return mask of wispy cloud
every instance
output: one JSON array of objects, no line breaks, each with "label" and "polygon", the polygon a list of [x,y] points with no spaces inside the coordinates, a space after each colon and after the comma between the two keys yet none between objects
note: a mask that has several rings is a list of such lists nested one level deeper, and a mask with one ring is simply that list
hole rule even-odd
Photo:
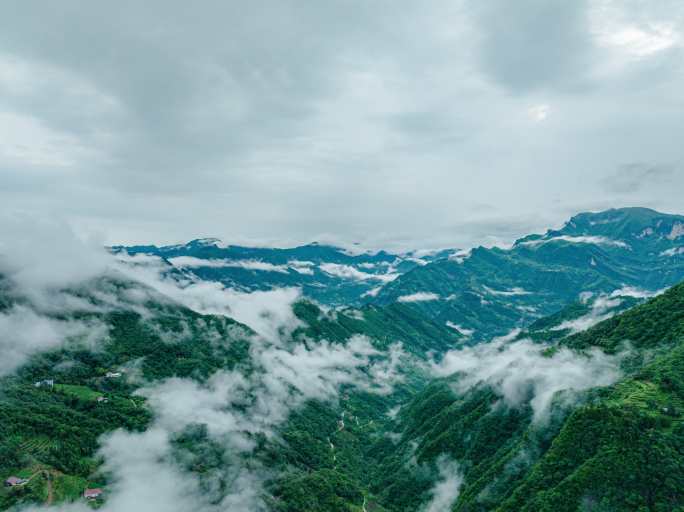
[{"label": "wispy cloud", "polygon": [[397,298],[397,302],[408,303],[430,301],[440,300],[440,296],[434,293],[430,292],[417,292],[415,293],[401,296]]},{"label": "wispy cloud", "polygon": [[684,254],[684,247],[676,247],[661,252],[661,253],[658,255],[663,256],[673,257],[677,255]]},{"label": "wispy cloud", "polygon": [[592,304],[591,311],[587,314],[575,319],[563,321],[558,325],[551,328],[551,330],[568,330],[572,333],[580,332],[585,330],[602,321],[614,316],[615,312],[611,311],[623,302],[619,299],[612,299],[604,296],[596,298]]},{"label": "wispy cloud", "polygon": [[508,290],[496,290],[489,287],[485,285],[483,288],[485,292],[491,295],[500,296],[516,296],[529,295],[532,293],[520,287],[515,287]]},{"label": "wispy cloud", "polygon": [[558,241],[562,241],[571,243],[603,245],[620,247],[625,248],[629,248],[628,244],[622,241],[610,239],[602,236],[580,236],[560,235],[547,238],[543,238],[534,240],[530,240],[518,243],[518,245],[537,246]]},{"label": "wispy cloud", "polygon": [[545,346],[536,344],[527,339],[511,343],[505,338],[472,347],[449,351],[440,362],[431,364],[434,375],[442,377],[458,374],[455,388],[460,394],[481,383],[493,386],[509,406],[517,406],[528,401],[534,410],[534,420],[539,422],[545,420],[555,394],[561,391],[582,391],[593,387],[606,386],[618,380],[621,375],[619,367],[622,355],[608,355],[597,349],[592,349],[586,354],[580,354],[562,347],[552,355],[544,355]]},{"label": "wispy cloud", "polygon": [[432,496],[429,502],[420,508],[421,512],[442,512],[450,510],[458,497],[461,486],[463,482],[463,476],[459,464],[450,460],[442,454],[437,460],[437,466],[439,473],[436,483],[430,492]]},{"label": "wispy cloud", "polygon": [[243,268],[247,270],[252,270],[268,272],[288,273],[289,267],[286,265],[277,265],[257,260],[239,260],[217,259],[206,259],[187,256],[177,256],[168,260],[176,266],[184,268],[199,268],[203,267],[216,268]]},{"label": "wispy cloud", "polygon": [[446,321],[446,325],[451,328],[455,330],[461,334],[467,337],[471,336],[475,331],[473,329],[469,329],[465,328],[458,324],[456,324],[450,321]]},{"label": "wispy cloud", "polygon": [[10,374],[27,362],[32,355],[41,352],[62,347],[67,341],[88,348],[94,348],[97,343],[105,339],[108,331],[105,325],[99,322],[93,321],[88,322],[55,318],[41,313],[26,305],[17,305],[7,311],[0,312],[0,352],[2,356],[0,360],[0,377]]},{"label": "wispy cloud", "polygon": [[360,281],[375,280],[385,282],[389,282],[397,278],[399,274],[393,273],[370,273],[359,270],[353,266],[333,263],[324,263],[320,265],[320,269],[327,274],[347,279],[351,279]]}]

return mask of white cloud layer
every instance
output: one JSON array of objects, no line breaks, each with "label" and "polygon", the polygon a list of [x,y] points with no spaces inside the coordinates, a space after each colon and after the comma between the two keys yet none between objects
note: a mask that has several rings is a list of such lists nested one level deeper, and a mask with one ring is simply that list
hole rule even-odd
[{"label": "white cloud layer", "polygon": [[509,290],[496,290],[491,288],[487,286],[483,286],[483,288],[487,293],[491,295],[502,296],[517,296],[528,295],[532,293],[519,287],[515,287]]},{"label": "white cloud layer", "polygon": [[471,336],[475,331],[473,329],[469,329],[465,328],[458,324],[456,324],[450,321],[446,321],[446,325],[451,328],[455,330],[461,334],[467,337]]},{"label": "white cloud layer", "polygon": [[660,253],[660,256],[664,256],[673,257],[679,255],[684,254],[684,247],[676,247],[664,251]]}]

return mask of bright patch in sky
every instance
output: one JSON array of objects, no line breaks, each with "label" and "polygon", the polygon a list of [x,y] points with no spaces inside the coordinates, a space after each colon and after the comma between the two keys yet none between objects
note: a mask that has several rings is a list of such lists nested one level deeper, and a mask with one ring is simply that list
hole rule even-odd
[{"label": "bright patch in sky", "polygon": [[635,26],[626,26],[614,32],[603,34],[599,40],[603,43],[607,45],[619,47],[631,54],[637,57],[645,57],[670,48],[677,44],[680,40],[680,35],[675,29],[673,25],[664,23],[652,24],[642,28]]},{"label": "bright patch in sky", "polygon": [[528,114],[531,119],[537,122],[541,122],[546,120],[549,114],[550,109],[549,105],[545,104],[540,104],[532,106],[528,109]]}]

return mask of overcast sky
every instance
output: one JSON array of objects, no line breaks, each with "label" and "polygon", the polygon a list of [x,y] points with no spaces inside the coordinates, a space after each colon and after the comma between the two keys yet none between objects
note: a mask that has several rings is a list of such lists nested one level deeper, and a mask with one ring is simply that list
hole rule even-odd
[{"label": "overcast sky", "polygon": [[203,1],[40,2],[24,0],[0,5],[0,198],[3,214],[66,220],[80,233],[95,234],[107,242],[173,242],[214,235],[229,243],[272,243],[282,245],[319,240],[359,241],[369,246],[406,247],[463,246],[508,239],[559,224],[575,212],[638,204],[672,212],[684,213],[684,1],[636,1],[496,0],[478,1]]}]

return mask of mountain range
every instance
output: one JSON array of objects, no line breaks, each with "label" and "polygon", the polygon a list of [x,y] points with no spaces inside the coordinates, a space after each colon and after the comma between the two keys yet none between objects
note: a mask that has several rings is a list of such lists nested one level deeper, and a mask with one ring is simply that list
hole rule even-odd
[{"label": "mountain range", "polygon": [[[684,295],[684,231],[684,218],[637,207],[576,215],[560,229],[521,238],[510,246],[398,254],[355,251],[315,244],[289,249],[236,247],[206,238],[175,246],[111,246],[112,264],[98,276],[54,290],[25,289],[10,269],[0,272],[0,334],[5,357],[0,366],[0,474],[6,485],[0,492],[0,510],[61,504],[67,512],[89,506],[113,512],[136,509],[199,510],[386,512],[491,511],[684,511]],[[92,499],[83,498],[86,489],[102,492]]]},{"label": "mountain range", "polygon": [[340,248],[315,244],[290,249],[250,248],[224,245],[216,239],[195,240],[187,244],[161,247],[152,246],[114,247],[114,251],[131,255],[148,254],[162,258],[177,270],[190,273],[200,279],[219,282],[227,286],[250,291],[289,286],[301,287],[303,295],[325,306],[345,306],[402,304],[417,309],[436,323],[446,325],[471,342],[487,340],[557,311],[580,296],[610,294],[645,297],[684,279],[684,216],[664,214],[644,208],[622,208],[596,213],[583,213],[573,217],[560,229],[521,238],[508,248],[478,247],[468,251],[449,249],[426,253],[351,252]]},{"label": "mountain range", "polygon": [[367,252],[316,243],[292,248],[245,247],[225,244],[216,238],[195,239],[187,243],[168,246],[115,246],[110,249],[116,253],[125,253],[133,256],[141,254],[157,256],[176,268],[204,280],[216,281],[230,287],[245,291],[266,290],[277,287],[300,287],[305,296],[329,306],[355,305],[376,294],[381,286],[409,270],[455,253],[455,250],[421,251],[393,254],[385,251]]}]

